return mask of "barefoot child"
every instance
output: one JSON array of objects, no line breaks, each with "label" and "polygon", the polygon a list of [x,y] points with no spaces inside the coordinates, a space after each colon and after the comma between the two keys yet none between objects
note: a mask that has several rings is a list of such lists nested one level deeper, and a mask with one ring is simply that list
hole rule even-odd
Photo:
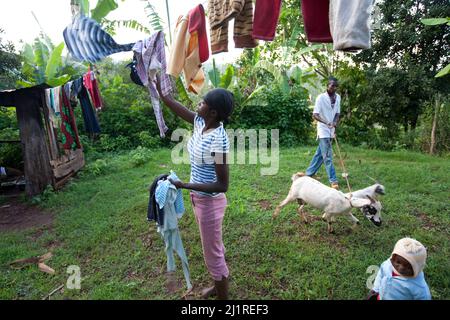
[{"label": "barefoot child", "polygon": [[203,100],[199,103],[197,113],[191,111],[170,96],[163,97],[158,83],[157,85],[161,99],[177,116],[194,125],[194,132],[188,143],[188,150],[190,155],[191,171],[190,183],[185,183],[178,181],[171,182],[178,188],[183,188],[191,190],[190,197],[197,222],[199,226],[204,257],[207,268],[214,281],[214,286],[202,292],[204,298],[216,294],[218,299],[228,299],[228,283],[229,271],[225,259],[225,250],[222,239],[222,223],[227,203],[225,193],[228,189],[229,179],[229,170],[227,160],[227,155],[229,151],[229,140],[222,123],[228,121],[234,106],[234,98],[232,93],[223,89],[215,89],[206,94]]}]

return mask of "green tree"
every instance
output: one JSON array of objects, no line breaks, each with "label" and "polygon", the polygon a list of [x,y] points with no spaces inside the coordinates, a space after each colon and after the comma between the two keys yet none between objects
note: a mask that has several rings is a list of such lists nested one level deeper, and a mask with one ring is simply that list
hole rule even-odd
[{"label": "green tree", "polygon": [[372,49],[362,51],[355,59],[374,70],[380,67],[394,65],[398,68],[407,71],[415,65],[422,65],[427,72],[434,73],[450,62],[450,32],[450,28],[447,24],[437,25],[425,25],[421,23],[421,18],[434,17],[445,17],[450,15],[450,8],[448,0],[391,0],[378,3],[380,15],[379,20],[379,27],[372,34]]},{"label": "green tree", "polygon": [[2,39],[1,35],[4,31],[0,27],[0,90],[10,89],[15,87],[15,83],[19,76],[21,63],[20,56],[16,54],[14,45],[10,41],[6,42]]},{"label": "green tree", "polygon": [[447,0],[391,0],[378,3],[380,15],[379,28],[373,33],[372,42],[372,48],[361,52],[354,59],[363,68],[369,69],[367,98],[363,106],[367,106],[365,111],[370,114],[372,123],[376,122],[388,128],[390,132],[394,131],[395,124],[402,125],[405,131],[414,130],[418,124],[419,117],[424,111],[425,102],[431,99],[438,92],[449,92],[450,88],[449,83],[442,78],[433,78],[437,71],[450,62],[450,34],[448,25],[441,25],[427,26],[421,23],[421,19],[425,17],[444,17],[450,15],[450,7]]}]

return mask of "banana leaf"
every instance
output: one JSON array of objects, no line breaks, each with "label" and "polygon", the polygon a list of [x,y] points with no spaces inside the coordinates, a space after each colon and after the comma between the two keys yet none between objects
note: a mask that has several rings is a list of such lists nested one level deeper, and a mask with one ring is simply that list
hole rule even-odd
[{"label": "banana leaf", "polygon": [[445,68],[438,72],[439,73],[435,75],[436,78],[445,76],[446,75],[450,73],[450,64],[448,64]]},{"label": "banana leaf", "polygon": [[45,74],[47,81],[49,81],[54,78],[62,64],[62,52],[64,48],[64,42],[61,42],[52,52],[50,57],[47,63]]},{"label": "banana leaf", "polygon": [[118,8],[118,4],[117,1],[113,0],[99,0],[96,7],[92,10],[91,11],[91,18],[95,20],[100,23],[102,19],[106,17],[110,12]]},{"label": "banana leaf", "polygon": [[62,76],[50,79],[47,79],[46,83],[51,86],[53,87],[57,87],[65,84],[66,83],[70,80],[70,76],[66,74],[64,75],[62,75]]},{"label": "banana leaf", "polygon": [[225,72],[220,78],[219,88],[220,87],[226,89],[229,87],[232,81],[234,74],[234,69],[233,65],[230,64],[225,71]]}]

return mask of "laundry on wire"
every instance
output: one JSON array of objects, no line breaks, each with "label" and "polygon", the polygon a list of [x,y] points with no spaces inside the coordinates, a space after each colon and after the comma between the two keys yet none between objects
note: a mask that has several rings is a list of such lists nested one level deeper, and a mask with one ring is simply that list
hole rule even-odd
[{"label": "laundry on wire", "polygon": [[111,36],[101,28],[101,26],[94,20],[90,18],[78,15],[77,14],[70,25],[67,26],[63,32],[64,39],[70,53],[76,60],[89,62],[93,63],[99,61],[109,55],[124,51],[130,51],[134,45],[134,43],[125,44],[123,45],[117,44]]}]

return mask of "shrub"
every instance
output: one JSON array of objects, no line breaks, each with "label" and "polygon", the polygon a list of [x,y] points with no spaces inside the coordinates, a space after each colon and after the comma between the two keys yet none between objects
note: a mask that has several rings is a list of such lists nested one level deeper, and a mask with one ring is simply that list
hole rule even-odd
[{"label": "shrub", "polygon": [[153,136],[147,131],[142,131],[138,134],[138,138],[140,146],[147,148],[152,149],[160,147],[161,143],[161,139],[158,137]]},{"label": "shrub", "polygon": [[134,150],[132,150],[129,154],[130,157],[130,161],[134,168],[142,165],[149,161],[151,157],[151,150],[147,148],[139,146]]},{"label": "shrub", "polygon": [[237,106],[236,113],[232,115],[232,122],[230,126],[234,128],[253,129],[280,129],[280,145],[289,146],[303,144],[310,140],[309,136],[312,129],[312,113],[308,106],[306,90],[298,86],[294,86],[289,94],[284,94],[275,86],[265,90],[262,94],[265,102],[257,105],[250,105],[242,107]]},{"label": "shrub", "polygon": [[[15,112],[15,108],[0,108],[0,140],[19,140],[19,132]],[[0,165],[5,166],[13,167],[19,169],[23,167],[23,162],[22,149],[20,143],[5,143],[0,145]]]},{"label": "shrub", "polygon": [[109,166],[106,160],[102,159],[97,159],[97,160],[85,166],[83,172],[94,175],[94,176],[98,176],[105,173],[109,167]]},{"label": "shrub", "polygon": [[126,136],[122,136],[112,137],[110,135],[106,134],[101,134],[100,137],[97,147],[100,151],[107,152],[109,152],[121,150],[128,150],[132,148],[133,144],[131,143],[130,138]]}]

